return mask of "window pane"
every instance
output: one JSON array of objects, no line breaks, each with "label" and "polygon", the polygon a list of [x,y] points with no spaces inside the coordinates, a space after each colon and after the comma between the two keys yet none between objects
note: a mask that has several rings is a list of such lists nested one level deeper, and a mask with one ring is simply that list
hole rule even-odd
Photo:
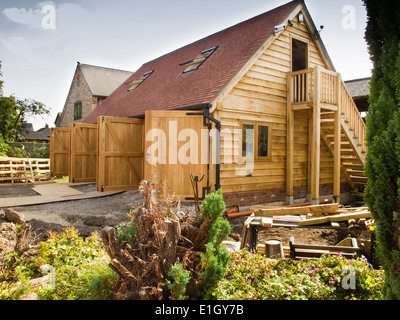
[{"label": "window pane", "polygon": [[76,102],[74,105],[74,119],[81,119],[82,115],[82,102]]},{"label": "window pane", "polygon": [[258,126],[258,157],[268,157],[269,155],[269,138],[268,140],[269,134],[269,127],[267,126]]},{"label": "window pane", "polygon": [[243,125],[242,134],[242,156],[245,157],[253,157],[254,155],[254,125],[249,125],[245,124]]}]

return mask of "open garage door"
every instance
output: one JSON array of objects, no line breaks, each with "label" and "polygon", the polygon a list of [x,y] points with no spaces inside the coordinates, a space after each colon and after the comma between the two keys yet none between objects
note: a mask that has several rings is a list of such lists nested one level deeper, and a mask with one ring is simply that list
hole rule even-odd
[{"label": "open garage door", "polygon": [[96,184],[98,191],[119,191],[136,190],[140,182],[143,178],[144,164],[144,120],[140,119],[109,117],[102,116],[98,118],[97,126],[98,128],[98,167]]},{"label": "open garage door", "polygon": [[59,177],[68,176],[69,172],[70,139],[69,128],[51,128],[50,139],[50,173],[52,177]]},{"label": "open garage door", "polygon": [[70,142],[71,146],[69,174],[69,181],[73,183],[86,182],[96,182],[97,158],[97,124],[70,123]]},{"label": "open garage door", "polygon": [[145,161],[145,179],[166,185],[170,196],[177,200],[186,201],[193,198],[194,195],[190,176],[196,177],[202,181],[198,183],[198,193],[201,198],[203,189],[208,187],[208,179],[207,174],[208,164],[208,132],[207,128],[203,126],[203,116],[199,115],[187,115],[187,111],[147,111],[145,115],[145,136],[146,140],[145,145],[146,154]]}]

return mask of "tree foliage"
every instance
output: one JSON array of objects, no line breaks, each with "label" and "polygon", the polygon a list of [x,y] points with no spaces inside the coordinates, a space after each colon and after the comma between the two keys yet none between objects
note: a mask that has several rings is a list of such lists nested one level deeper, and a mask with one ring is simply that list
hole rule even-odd
[{"label": "tree foliage", "polygon": [[400,299],[400,245],[399,241],[400,227],[400,115],[400,25],[396,23],[400,18],[400,5],[399,1],[379,0],[363,0],[367,10],[368,21],[365,36],[368,45],[371,59],[374,65],[370,86],[369,110],[367,116],[367,145],[368,149],[366,167],[366,173],[368,177],[368,182],[365,192],[365,199],[376,222],[377,242],[377,248],[378,256],[385,270],[386,277],[385,288],[385,298],[390,299]]},{"label": "tree foliage", "polygon": [[[2,90],[4,82],[0,80],[0,134],[6,142],[11,142],[18,141],[19,137],[19,129],[23,126],[23,122],[33,116],[41,116],[51,114],[44,104],[33,99],[27,99],[21,100],[12,95],[10,96],[4,96]],[[0,76],[2,76],[1,69],[1,61],[0,64]]]}]

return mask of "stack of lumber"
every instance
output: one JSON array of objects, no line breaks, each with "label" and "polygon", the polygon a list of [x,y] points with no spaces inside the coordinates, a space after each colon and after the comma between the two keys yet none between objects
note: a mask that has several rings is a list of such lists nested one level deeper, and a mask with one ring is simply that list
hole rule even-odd
[{"label": "stack of lumber", "polygon": [[332,204],[328,204],[294,207],[266,207],[258,206],[254,208],[254,216],[263,217],[269,217],[289,215],[296,215],[300,216],[299,225],[301,226],[305,226],[329,223],[336,223],[346,221],[370,218],[371,214],[367,207],[351,208],[340,208],[339,204],[334,203]]},{"label": "stack of lumber", "polygon": [[0,157],[0,183],[37,182],[42,180],[46,180],[50,179],[50,159],[44,159],[22,158]]},{"label": "stack of lumber", "polygon": [[[234,206],[231,208],[226,210],[225,212],[225,216],[229,219],[231,219],[243,216],[251,216],[256,210],[261,209],[267,209],[286,208],[297,207],[310,206],[312,202],[304,202],[306,203],[301,203],[297,204],[287,205],[280,207],[270,206],[256,205],[249,210],[240,212],[238,206]],[[332,202],[332,199],[325,199],[327,200],[322,200],[321,199],[320,204],[326,204]]]}]

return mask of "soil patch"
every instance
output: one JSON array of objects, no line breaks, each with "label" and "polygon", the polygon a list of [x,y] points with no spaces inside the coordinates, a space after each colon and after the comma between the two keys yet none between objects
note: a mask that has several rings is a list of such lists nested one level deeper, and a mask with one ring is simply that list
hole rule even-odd
[{"label": "soil patch", "polygon": [[40,196],[39,194],[32,189],[34,185],[30,185],[26,184],[27,185],[12,185],[0,186],[0,198],[25,197],[28,196]]},{"label": "soil patch", "polygon": [[[366,229],[367,228],[358,227],[347,230],[328,228],[330,229],[292,227],[273,227],[271,228],[265,228],[260,230],[258,234],[258,243],[261,244],[268,240],[280,240],[283,246],[289,246],[289,241],[290,237],[294,237],[295,242],[308,244],[335,245],[347,237],[356,237],[359,241],[364,240],[370,240],[370,235]],[[243,228],[243,224],[248,217],[241,217],[233,219],[229,219],[232,227],[232,232],[230,236],[230,240],[239,241]]]},{"label": "soil patch", "polygon": [[[13,207],[15,211],[20,212],[26,217],[26,221],[32,225],[32,230],[36,235],[36,242],[47,240],[47,230],[58,232],[62,231],[65,227],[74,226],[83,237],[89,236],[93,231],[102,229],[106,227],[114,227],[124,222],[128,221],[127,214],[134,206],[141,205],[143,201],[143,197],[136,191],[129,191],[105,197],[86,199],[27,206]],[[38,194],[32,190],[32,185],[17,185],[15,186],[0,186],[0,194],[4,197],[27,196],[38,196]],[[72,186],[73,188],[84,193],[95,191],[96,187],[94,184]],[[0,214],[4,211],[0,209]]]},{"label": "soil patch", "polygon": [[[106,197],[60,202],[38,205],[15,207],[13,209],[25,215],[27,221],[32,225],[32,229],[37,235],[37,241],[43,241],[47,239],[46,230],[61,232],[66,226],[73,226],[78,229],[81,235],[85,237],[90,235],[93,231],[116,226],[129,221],[127,214],[132,208],[143,204],[143,196],[137,191],[128,191]],[[284,246],[289,246],[289,238],[293,236],[296,242],[315,244],[335,245],[343,239],[350,235],[362,239],[368,239],[368,232],[359,229],[345,230],[284,227],[274,227],[260,230],[258,238],[260,244],[269,239],[276,239],[281,241]],[[0,186],[0,197],[33,196],[39,196],[32,189],[32,185],[14,185],[12,186]],[[241,217],[229,220],[233,229],[228,240],[240,241],[244,222],[248,217]],[[96,185],[92,183],[73,186],[71,187],[86,194],[96,190]],[[192,203],[186,203],[185,206],[191,210],[195,207]]]}]

